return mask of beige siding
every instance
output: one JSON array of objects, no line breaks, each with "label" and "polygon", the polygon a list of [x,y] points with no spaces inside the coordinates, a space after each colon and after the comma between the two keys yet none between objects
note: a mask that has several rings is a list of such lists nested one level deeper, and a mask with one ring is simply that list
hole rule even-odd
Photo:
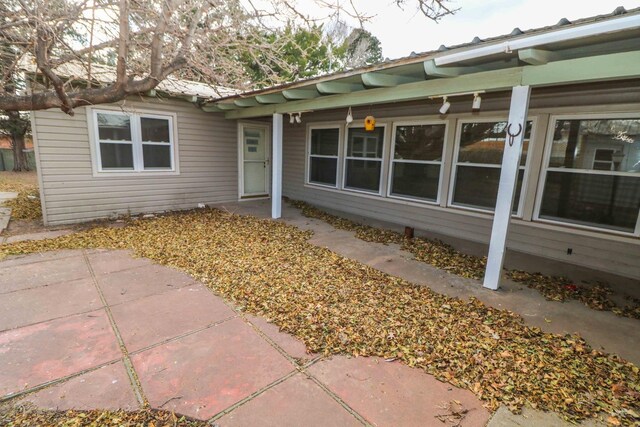
[{"label": "beige siding", "polygon": [[[431,206],[408,203],[377,196],[366,196],[351,192],[330,190],[304,185],[305,179],[306,125],[290,125],[285,120],[284,147],[283,194],[293,199],[298,199],[332,210],[403,226],[411,226],[424,231],[487,244],[491,233],[492,216],[488,214],[441,206]],[[601,232],[580,230],[568,227],[515,219],[509,233],[508,247],[516,251],[554,259],[631,278],[640,279],[640,239]],[[617,83],[583,88],[546,89],[534,91],[531,106],[531,115],[538,115],[542,128],[546,123],[546,113],[555,113],[621,111],[640,111],[640,83],[633,82],[624,84]],[[356,121],[362,120],[366,114],[373,114],[378,119],[414,116],[436,119],[438,104],[425,101],[359,108],[353,110]],[[530,154],[533,160],[528,172],[532,177],[527,186],[525,205],[529,211],[533,210],[539,166],[543,144],[546,132],[538,132]],[[500,114],[506,117],[509,101],[508,96],[484,96],[480,117],[490,117]],[[346,115],[346,109],[304,114],[304,122],[343,121]],[[471,96],[461,101],[453,99],[449,119],[470,118]],[[572,255],[567,254],[568,247],[573,249]],[[523,218],[532,217],[525,212]],[[446,174],[445,181],[451,177]]]},{"label": "beige siding", "polygon": [[121,214],[148,212],[194,208],[199,203],[213,203],[237,200],[237,125],[235,121],[225,120],[222,115],[203,112],[186,101],[148,99],[147,102],[138,101],[127,101],[127,108],[175,113],[177,117],[175,125],[177,129],[179,174],[151,176],[132,172],[130,176],[93,176],[86,108],[78,108],[72,118],[57,110],[36,111],[32,118],[36,135],[37,150],[40,162],[39,167],[46,222],[51,225],[84,221]]}]

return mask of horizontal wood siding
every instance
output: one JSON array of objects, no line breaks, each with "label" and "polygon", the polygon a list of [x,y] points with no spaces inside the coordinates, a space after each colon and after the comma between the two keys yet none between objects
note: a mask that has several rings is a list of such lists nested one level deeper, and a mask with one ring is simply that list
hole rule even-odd
[{"label": "horizontal wood siding", "polygon": [[93,176],[88,125],[85,107],[76,109],[74,116],[68,116],[56,109],[35,112],[33,118],[37,133],[36,137],[40,162],[40,170],[47,223],[52,225],[85,221],[117,215],[195,208],[198,203],[215,203],[237,200],[237,123],[232,120],[225,120],[222,114],[205,113],[188,102],[173,99],[161,101],[150,98],[144,101],[126,101],[126,108],[176,113],[177,121],[179,175],[158,175],[152,176],[134,173],[126,177]]},{"label": "horizontal wood siding", "polygon": [[[492,225],[492,215],[447,207],[407,204],[401,201],[375,196],[366,197],[353,192],[329,190],[313,186],[305,186],[305,153],[306,123],[329,121],[344,121],[347,109],[305,113],[303,125],[291,125],[285,120],[284,131],[283,194],[293,199],[302,200],[327,209],[402,226],[409,226],[431,233],[488,244]],[[522,220],[514,220],[509,232],[508,247],[513,250],[542,257],[554,259],[631,278],[640,279],[640,239],[633,237],[623,237],[605,233],[578,230],[563,226],[550,225]],[[606,105],[638,104],[640,97],[640,81],[620,83],[606,83],[598,86],[534,90],[531,105],[532,113],[553,112],[563,108],[570,111],[572,107],[593,106],[592,113],[607,109]],[[438,101],[415,102],[380,105],[352,109],[357,123],[371,113],[378,119],[414,116],[426,116],[437,119]],[[509,94],[497,95],[483,95],[481,117],[491,116],[491,112],[499,112],[506,117],[509,103]],[[450,118],[458,113],[467,113],[471,107],[471,96],[459,100],[453,97]],[[535,197],[536,183],[530,183],[526,196],[530,204]],[[537,151],[544,149],[541,142],[535,146]],[[546,136],[538,134],[535,139],[542,141]],[[572,248],[572,255],[567,254],[567,248]]]}]

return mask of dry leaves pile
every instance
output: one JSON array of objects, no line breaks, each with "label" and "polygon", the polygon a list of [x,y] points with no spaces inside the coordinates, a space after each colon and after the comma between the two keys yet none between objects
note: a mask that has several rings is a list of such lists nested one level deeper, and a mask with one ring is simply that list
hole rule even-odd
[{"label": "dry leaves pile", "polygon": [[38,220],[42,218],[42,214],[39,191],[37,184],[31,183],[32,177],[26,173],[24,178],[18,173],[11,173],[3,172],[0,176],[0,192],[18,192],[17,198],[7,201],[4,206],[12,208],[11,219],[34,220]]},{"label": "dry leaves pile", "polygon": [[6,409],[0,409],[0,425],[11,427],[33,427],[37,426],[74,427],[88,426],[139,427],[163,427],[167,426],[178,427],[208,427],[208,422],[192,420],[167,411],[149,410],[151,409],[128,412],[120,410],[116,411],[95,410],[89,411],[79,411],[75,410],[63,411],[56,411],[40,410],[27,406],[20,406]]},{"label": "dry leaves pile", "polygon": [[42,218],[42,213],[38,186],[33,187],[28,187],[20,191],[19,192],[17,198],[8,201],[3,205],[12,209],[11,216],[12,219],[28,220],[38,220]]},{"label": "dry leaves pile", "polygon": [[[462,253],[442,241],[423,238],[406,239],[402,234],[365,225],[330,214],[301,201],[289,201],[292,205],[300,209],[305,216],[322,220],[337,228],[356,232],[355,236],[365,241],[387,244],[393,243],[401,245],[402,249],[412,253],[416,259],[460,276],[479,280],[483,278],[486,265],[486,257],[479,257]],[[563,277],[546,276],[542,274],[515,270],[511,270],[506,272],[510,279],[539,291],[546,299],[555,301],[578,300],[593,309],[611,311],[620,316],[640,319],[640,299],[627,296],[625,305],[621,306],[612,298],[613,292],[610,286],[602,283],[577,284]]]},{"label": "dry leaves pile", "polygon": [[444,381],[471,390],[493,410],[503,403],[516,412],[526,401],[536,408],[555,411],[572,420],[595,416],[602,411],[629,422],[635,421],[640,399],[639,369],[632,364],[592,349],[579,337],[553,335],[525,325],[518,315],[486,306],[476,299],[465,301],[437,294],[426,287],[412,284],[308,243],[311,233],[282,223],[213,210],[202,210],[131,222],[126,228],[98,228],[49,240],[26,242],[0,246],[2,255],[70,248],[112,248],[131,249],[138,255],[186,271],[218,293],[248,312],[266,317],[303,341],[311,352],[400,359],[410,366],[418,367]]}]

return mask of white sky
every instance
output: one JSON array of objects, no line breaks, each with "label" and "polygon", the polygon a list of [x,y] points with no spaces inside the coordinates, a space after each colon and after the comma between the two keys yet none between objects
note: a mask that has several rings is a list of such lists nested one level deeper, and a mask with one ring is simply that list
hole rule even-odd
[{"label": "white sky", "polygon": [[409,0],[404,12],[396,7],[394,0],[354,0],[357,9],[376,16],[363,26],[381,40],[384,56],[393,59],[409,55],[412,51],[421,52],[436,49],[443,43],[448,46],[468,42],[478,35],[481,39],[510,33],[516,27],[524,30],[556,24],[563,16],[570,20],[610,13],[618,6],[623,6],[628,10],[640,6],[640,1],[610,0],[455,0],[457,5],[461,10],[454,15],[445,17],[437,24],[416,13]]}]

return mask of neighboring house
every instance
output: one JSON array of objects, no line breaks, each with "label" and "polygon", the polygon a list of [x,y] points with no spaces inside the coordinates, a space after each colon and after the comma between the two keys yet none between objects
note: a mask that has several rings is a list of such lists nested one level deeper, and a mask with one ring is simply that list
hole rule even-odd
[{"label": "neighboring house", "polygon": [[[489,270],[500,271],[505,240],[508,249],[640,280],[640,9],[629,11],[619,8],[612,14],[572,22],[563,19],[554,26],[521,32],[518,28],[508,35],[416,55],[372,66],[243,94],[210,98],[197,104],[177,97],[133,97],[120,104],[80,108],[72,118],[57,110],[37,111],[32,114],[45,223],[51,224],[73,223],[117,214],[192,208],[199,203],[211,204],[271,196],[273,216],[279,218],[282,195],[331,210],[410,227],[440,236],[491,244]],[[523,133],[504,144],[508,121],[514,134],[522,124]],[[509,176],[516,184],[510,227],[506,235],[512,191]],[[364,116],[376,117],[375,130],[364,130]],[[485,286],[494,287],[498,281],[488,272]],[[347,125],[348,112],[355,120]]]}]

